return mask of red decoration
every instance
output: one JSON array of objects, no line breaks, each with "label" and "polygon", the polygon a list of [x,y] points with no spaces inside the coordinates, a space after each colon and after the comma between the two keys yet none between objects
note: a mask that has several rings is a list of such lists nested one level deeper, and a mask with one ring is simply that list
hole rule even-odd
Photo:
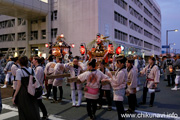
[{"label": "red decoration", "polygon": [[49,44],[46,43],[45,46],[47,49],[49,46]]},{"label": "red decoration", "polygon": [[101,44],[101,40],[100,36],[97,36],[97,44]]},{"label": "red decoration", "polygon": [[74,48],[75,46],[75,44],[71,44],[71,47]]},{"label": "red decoration", "polygon": [[80,52],[83,56],[85,54],[85,50],[86,51],[84,46],[82,44],[80,48]]},{"label": "red decoration", "polygon": [[60,38],[64,38],[64,34],[62,34],[61,33]]},{"label": "red decoration", "polygon": [[116,53],[118,56],[121,52],[121,47],[119,47],[121,46],[117,47],[116,52]]},{"label": "red decoration", "polygon": [[108,47],[108,53],[113,53],[114,49],[113,44],[109,44]]},{"label": "red decoration", "polygon": [[96,50],[94,46],[91,51],[94,52],[96,52],[94,51]]}]

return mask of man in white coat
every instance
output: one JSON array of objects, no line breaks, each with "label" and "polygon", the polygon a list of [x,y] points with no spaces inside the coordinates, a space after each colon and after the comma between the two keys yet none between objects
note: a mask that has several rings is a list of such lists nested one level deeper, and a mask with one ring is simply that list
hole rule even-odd
[{"label": "man in white coat", "polygon": [[[62,100],[63,94],[63,90],[62,86],[63,82],[63,78],[56,78],[53,82],[53,96],[54,100],[50,103],[55,103],[63,101]],[[54,75],[56,75],[63,74],[65,69],[64,66],[64,64],[62,62],[62,58],[60,57],[56,57],[56,60],[57,64],[55,66],[54,71]],[[57,86],[59,89],[60,95],[59,100],[57,100]]]},{"label": "man in white coat", "polygon": [[[53,62],[53,57],[51,54],[51,57],[50,55],[48,59],[49,61],[46,65],[44,72],[46,76],[49,75],[53,75],[54,73],[54,68],[56,64],[57,63]],[[47,98],[48,100],[51,92],[52,86],[54,79],[48,79],[48,89],[47,94]]]},{"label": "man in white coat", "polygon": [[[82,84],[80,83],[73,82],[70,84],[71,88],[71,94],[72,102],[72,106],[75,107],[75,106],[78,107],[81,105],[82,93]],[[83,72],[83,69],[80,65],[79,61],[79,57],[77,56],[73,59],[73,63],[71,63],[65,64],[65,68],[67,71],[68,69],[71,75],[71,77],[75,77],[79,75],[79,74]],[[78,92],[78,102],[76,106],[76,103],[76,89]]]}]

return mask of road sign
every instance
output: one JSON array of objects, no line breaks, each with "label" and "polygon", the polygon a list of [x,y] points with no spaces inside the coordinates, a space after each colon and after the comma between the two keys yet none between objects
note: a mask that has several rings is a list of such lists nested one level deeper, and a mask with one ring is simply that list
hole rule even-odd
[{"label": "road sign", "polygon": [[163,45],[162,48],[170,48],[170,46],[168,45]]}]

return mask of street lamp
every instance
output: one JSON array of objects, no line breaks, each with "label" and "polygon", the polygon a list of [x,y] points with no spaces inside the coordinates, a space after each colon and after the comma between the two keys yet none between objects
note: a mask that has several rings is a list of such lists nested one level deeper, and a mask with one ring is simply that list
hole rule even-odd
[{"label": "street lamp", "polygon": [[[178,32],[178,29],[173,29],[175,30],[166,30],[166,46],[168,46],[168,32],[173,32],[171,31]],[[168,52],[168,48],[166,48],[166,55]],[[169,47],[169,49],[170,49],[170,48]]]}]

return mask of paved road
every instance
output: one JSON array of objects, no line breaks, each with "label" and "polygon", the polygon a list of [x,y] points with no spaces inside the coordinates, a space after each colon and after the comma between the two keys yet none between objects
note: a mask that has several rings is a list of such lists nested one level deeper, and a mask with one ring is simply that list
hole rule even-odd
[{"label": "paved road", "polygon": [[[161,81],[159,87],[162,91],[160,93],[156,93],[156,97],[154,105],[151,109],[148,105],[149,101],[149,96],[148,94],[147,105],[141,106],[136,110],[137,114],[139,115],[143,114],[144,115],[149,114],[147,115],[152,115],[155,113],[159,113],[160,115],[165,114],[175,113],[179,115],[180,117],[180,91],[171,91],[170,88],[166,87],[167,81],[163,81],[163,77],[162,76]],[[70,93],[70,88],[64,85],[64,98],[62,103],[54,104],[50,103],[50,101],[44,100],[43,101],[47,108],[48,112],[50,115],[49,119],[56,120],[84,120],[88,119],[88,118],[86,110],[86,102],[83,102],[81,107],[77,108],[75,108],[71,106]],[[1,115],[0,116],[0,120],[4,119],[9,120],[18,120],[18,113],[17,108],[13,107],[12,108],[11,98],[6,98],[8,99],[3,99],[3,110]],[[98,120],[117,120],[117,114],[115,110],[116,109],[114,106],[112,111],[107,111],[106,108],[108,106],[104,106],[104,108],[100,110],[98,110],[96,114]],[[142,94],[142,90],[140,90],[137,94],[138,102],[142,101],[141,100]],[[127,102],[127,98],[125,98],[124,104],[125,108],[128,108]],[[156,119],[156,118],[144,118],[141,120],[156,120]],[[166,116],[164,119],[162,118],[157,119],[157,120],[164,120],[169,119],[171,119]],[[129,118],[126,120],[136,120],[139,118]],[[180,118],[175,119],[171,118],[173,120],[180,120]],[[143,83],[143,78],[141,78],[141,82]],[[84,98],[83,101],[85,100]]]}]

